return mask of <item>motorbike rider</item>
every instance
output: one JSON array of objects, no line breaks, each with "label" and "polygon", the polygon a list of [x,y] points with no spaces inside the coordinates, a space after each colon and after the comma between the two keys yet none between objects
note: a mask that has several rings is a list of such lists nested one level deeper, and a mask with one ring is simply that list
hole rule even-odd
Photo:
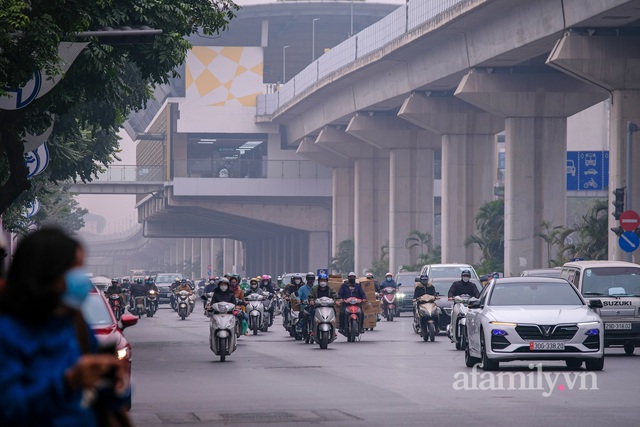
[{"label": "motorbike rider", "polygon": [[398,287],[397,283],[393,280],[393,276],[391,272],[387,272],[385,276],[385,280],[384,281],[380,283],[380,289],[384,289],[386,287],[391,287],[395,289],[399,288]]},{"label": "motorbike rider", "polygon": [[434,286],[429,280],[428,274],[423,274],[419,276],[419,279],[414,289],[414,298],[417,299],[424,295],[431,295],[436,296],[437,293]]},{"label": "motorbike rider", "polygon": [[289,316],[290,314],[288,309],[291,307],[290,299],[293,294],[294,299],[297,296],[299,288],[303,285],[302,278],[300,274],[295,274],[290,278],[290,283],[285,286],[283,290],[284,296],[283,295],[284,302],[283,311],[282,309],[283,317],[283,321],[284,325],[287,325],[289,321]]},{"label": "motorbike rider", "polygon": [[[271,276],[266,274],[261,276],[260,289],[265,292],[269,292],[269,298],[273,300],[276,294],[276,288],[272,282]],[[275,308],[276,304],[272,303],[269,309],[270,317],[270,326],[272,326],[275,313]]]},{"label": "motorbike rider", "polygon": [[176,309],[176,305],[175,290],[181,283],[180,278],[176,277],[173,282],[170,286],[169,288],[171,292],[170,293],[170,305],[174,310]]},{"label": "motorbike rider", "polygon": [[448,300],[452,301],[455,296],[466,295],[477,298],[479,297],[479,292],[476,285],[470,281],[471,275],[470,270],[466,269],[461,272],[461,280],[454,282],[450,288],[448,292]]},{"label": "motorbike rider", "polygon": [[218,286],[218,281],[217,277],[211,275],[208,281],[208,282],[204,288],[203,295],[202,293],[201,298],[203,301],[204,306],[206,309],[207,299],[207,294],[214,292],[215,290]]},{"label": "motorbike rider", "polygon": [[118,295],[121,306],[123,306],[124,302],[123,291],[118,280],[114,278],[111,282],[110,286],[104,291],[105,295],[109,296],[114,295]]},{"label": "motorbike rider", "polygon": [[[235,274],[231,274],[227,273],[227,280],[229,284],[229,289],[234,293],[236,300],[236,305],[243,305],[246,303],[244,302],[245,296],[244,292],[239,285],[240,277]],[[242,331],[241,333],[246,335],[248,327],[248,316],[244,310],[240,310],[237,318],[242,319]],[[219,285],[220,288],[220,282]]]},{"label": "motorbike rider", "polygon": [[[217,286],[214,290],[210,291],[213,292],[212,303],[225,302],[236,304],[236,299],[235,294],[229,285],[229,280],[225,278],[220,278],[217,284]],[[208,297],[204,294],[201,298],[206,302]],[[212,280],[210,278],[210,285]],[[206,309],[209,310],[208,306]]]},{"label": "motorbike rider", "polygon": [[375,279],[373,273],[369,272],[367,272],[365,276],[367,279],[374,282],[375,292],[379,292],[381,288],[380,282],[376,280]]},{"label": "motorbike rider", "polygon": [[322,297],[327,297],[332,299],[335,301],[338,297],[337,292],[328,285],[328,279],[329,279],[327,274],[322,273],[318,275],[318,284],[313,287],[310,292],[308,297],[310,308],[310,322],[315,318],[315,300]]},{"label": "motorbike rider", "polygon": [[[357,281],[355,272],[349,272],[347,279],[341,286],[338,293],[339,300],[343,300],[351,297],[355,297],[361,299],[363,303],[366,302],[366,295],[362,287]],[[342,303],[340,315],[340,332],[344,333],[346,305]],[[363,324],[364,316],[360,315],[360,333],[364,332]]]},{"label": "motorbike rider", "polygon": [[133,283],[130,288],[131,295],[130,302],[130,307],[133,311],[135,304],[135,298],[138,297],[147,295],[147,290],[143,283],[143,279],[137,278]]},{"label": "motorbike rider", "polygon": [[[158,287],[157,287],[153,278],[149,276],[146,276],[144,282],[147,293],[148,293],[153,290],[154,291],[157,296],[158,294]],[[158,301],[156,298],[155,305],[155,309],[157,312],[158,306]]]},{"label": "motorbike rider", "polygon": [[245,297],[256,293],[260,294],[263,292],[262,291],[259,286],[259,282],[258,282],[257,278],[251,278],[249,288],[247,289],[245,293]]},{"label": "motorbike rider", "polygon": [[[310,272],[306,274],[305,279],[306,281],[304,285],[299,288],[298,293],[298,299],[302,305],[309,301],[308,300],[309,295],[311,291],[314,286],[315,280],[316,278],[314,273]],[[303,330],[304,322],[298,322],[297,326],[299,330]]]}]

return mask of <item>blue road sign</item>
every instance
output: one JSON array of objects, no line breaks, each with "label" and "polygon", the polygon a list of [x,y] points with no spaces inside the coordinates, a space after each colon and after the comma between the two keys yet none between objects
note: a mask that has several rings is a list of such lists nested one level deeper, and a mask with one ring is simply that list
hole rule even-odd
[{"label": "blue road sign", "polygon": [[608,188],[609,162],[609,151],[568,151],[566,163],[567,187],[567,191],[578,191],[601,190]]},{"label": "blue road sign", "polygon": [[622,250],[626,252],[632,252],[636,250],[640,245],[640,238],[635,232],[631,231],[625,231],[619,238],[619,245]]},{"label": "blue road sign", "polygon": [[329,269],[317,269],[317,276],[321,275],[319,274],[324,274],[328,275],[329,273]]}]

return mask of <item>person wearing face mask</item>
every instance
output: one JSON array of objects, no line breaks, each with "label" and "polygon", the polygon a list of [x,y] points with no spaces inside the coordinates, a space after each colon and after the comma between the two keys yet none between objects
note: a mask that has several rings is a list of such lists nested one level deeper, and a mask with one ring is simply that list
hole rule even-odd
[{"label": "person wearing face mask", "polygon": [[295,274],[290,278],[290,283],[285,286],[283,290],[283,305],[282,309],[283,321],[283,325],[285,329],[288,329],[290,313],[289,312],[291,305],[290,300],[293,295],[294,299],[297,296],[299,288],[303,285],[302,278],[299,274]]},{"label": "person wearing face mask", "polygon": [[470,270],[463,270],[461,273],[461,280],[454,282],[450,288],[448,292],[448,300],[452,301],[455,296],[465,295],[469,295],[476,298],[480,295],[476,285],[470,281],[471,275]]},{"label": "person wearing face mask", "polygon": [[[351,297],[355,297],[361,299],[363,303],[366,302],[366,295],[361,285],[356,281],[356,275],[354,272],[350,272],[345,283],[342,284],[338,292],[338,299],[343,300]],[[340,315],[340,332],[344,334],[343,325],[345,325],[345,317],[346,305],[342,303]],[[364,318],[360,315],[360,333],[364,333],[363,324]]]},{"label": "person wearing face mask", "polygon": [[250,281],[249,287],[246,291],[245,293],[245,297],[250,295],[253,294],[260,294],[262,291],[259,286],[258,280],[256,278],[252,278]]},{"label": "person wearing face mask", "polygon": [[98,342],[78,310],[93,287],[82,267],[84,254],[81,245],[56,228],[44,228],[29,235],[19,242],[4,285],[0,290],[0,426],[46,426],[54,425],[94,427],[98,425],[98,417],[87,398],[89,391],[96,390],[107,376],[113,377],[115,386],[99,390],[101,396],[109,394],[114,408],[119,404],[116,398],[116,390],[124,388],[127,362],[118,360],[116,354],[98,354]]},{"label": "person wearing face mask", "polygon": [[328,286],[328,275],[322,273],[318,275],[318,284],[312,287],[308,299],[310,307],[310,321],[314,322],[315,314],[315,300],[322,297],[327,297],[332,299],[335,301],[338,297],[337,292]]},{"label": "person wearing face mask", "polygon": [[218,281],[216,277],[211,275],[207,284],[204,288],[201,298],[203,300],[203,304],[204,308],[206,308],[207,300],[208,299],[207,294],[212,293],[214,292],[218,285]]},{"label": "person wearing face mask", "polygon": [[381,283],[380,284],[380,288],[383,289],[386,287],[391,287],[395,289],[397,289],[397,283],[393,280],[393,276],[389,271],[385,276],[385,280]]},{"label": "person wearing face mask", "polygon": [[213,293],[212,303],[227,302],[235,304],[236,300],[235,294],[229,285],[229,280],[225,278],[221,278],[218,282],[217,286]]},{"label": "person wearing face mask", "polygon": [[[308,300],[311,290],[314,286],[315,280],[316,278],[314,273],[310,272],[305,276],[306,283],[298,289],[298,299],[302,305],[308,305]],[[306,325],[302,322],[298,322],[297,326],[299,330],[303,330]],[[302,310],[301,313],[302,316]]]}]

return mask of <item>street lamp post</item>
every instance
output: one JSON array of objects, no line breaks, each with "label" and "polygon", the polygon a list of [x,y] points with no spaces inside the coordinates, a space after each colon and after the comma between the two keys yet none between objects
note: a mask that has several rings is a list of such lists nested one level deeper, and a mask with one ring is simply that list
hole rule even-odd
[{"label": "street lamp post", "polygon": [[315,22],[321,18],[314,18],[312,21],[312,62],[315,61]]},{"label": "street lamp post", "polygon": [[288,45],[287,45],[283,47],[283,84],[286,83],[286,49],[290,46]]}]

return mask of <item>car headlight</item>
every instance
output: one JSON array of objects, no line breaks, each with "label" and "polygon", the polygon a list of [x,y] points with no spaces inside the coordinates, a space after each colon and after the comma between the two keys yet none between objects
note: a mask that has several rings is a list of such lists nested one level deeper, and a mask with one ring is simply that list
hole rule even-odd
[{"label": "car headlight", "polygon": [[129,358],[130,356],[130,351],[128,347],[124,347],[126,348],[118,349],[117,352],[117,356],[119,360],[124,360]]},{"label": "car headlight", "polygon": [[493,329],[492,331],[492,335],[497,336],[505,336],[509,334],[504,330],[498,329],[497,329]]},{"label": "car headlight", "polygon": [[403,293],[398,293],[398,297],[402,299],[405,298],[405,294]]},{"label": "car headlight", "polygon": [[516,327],[518,323],[504,322],[493,321],[488,323],[498,326],[507,326]]},{"label": "car headlight", "polygon": [[588,322],[584,322],[578,323],[578,326],[595,326],[600,324],[600,322],[596,321],[592,321]]}]

